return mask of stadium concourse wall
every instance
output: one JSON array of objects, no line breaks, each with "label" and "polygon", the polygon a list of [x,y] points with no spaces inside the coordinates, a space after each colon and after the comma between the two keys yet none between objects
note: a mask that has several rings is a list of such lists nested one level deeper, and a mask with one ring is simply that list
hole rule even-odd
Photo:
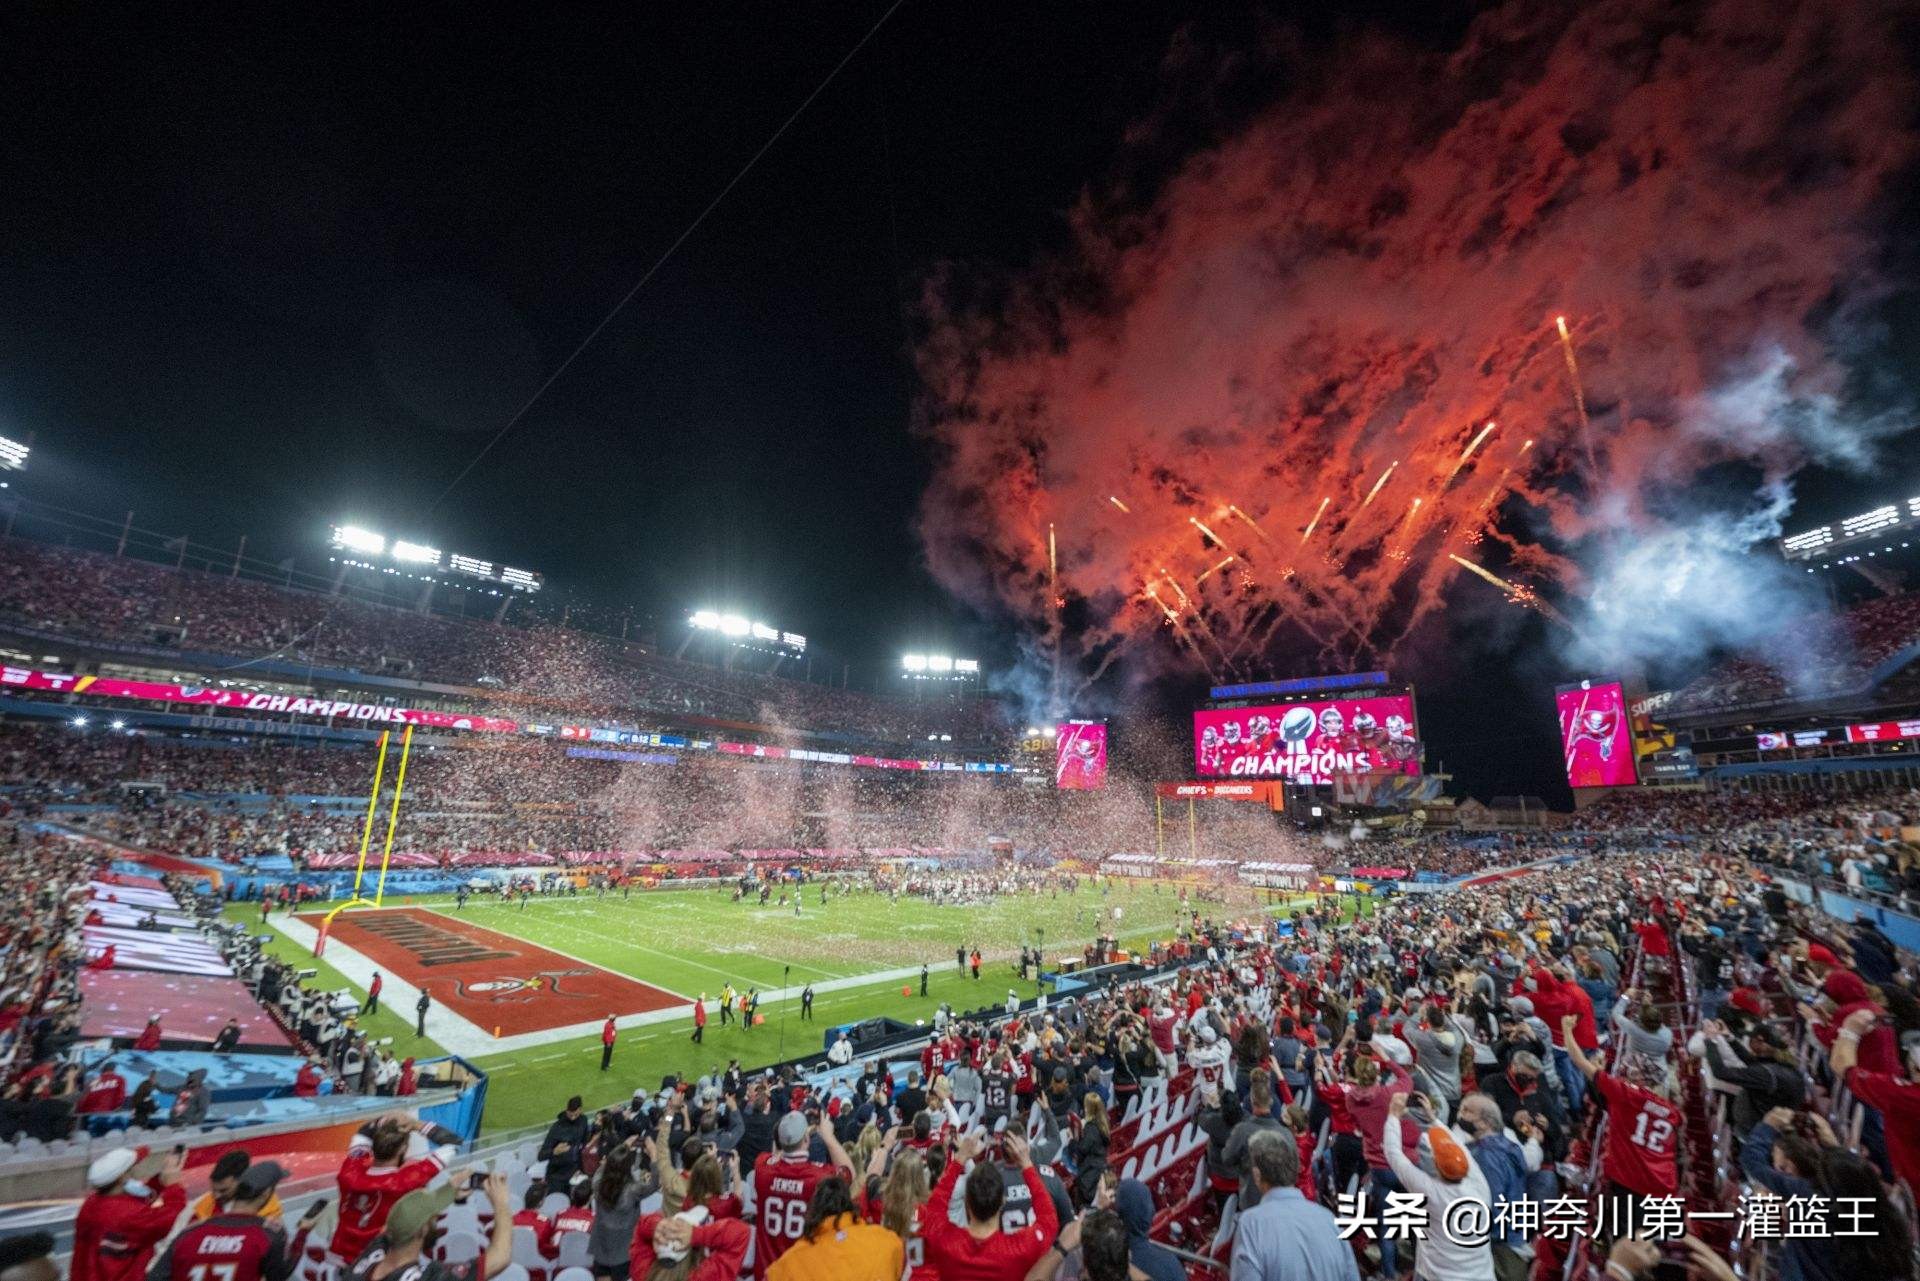
[{"label": "stadium concourse wall", "polygon": [[1920,918],[1885,904],[1872,901],[1859,892],[1847,890],[1832,882],[1811,882],[1805,879],[1778,876],[1774,880],[1788,898],[1821,911],[1842,922],[1869,921],[1903,950],[1920,953]]},{"label": "stadium concourse wall", "polygon": [[[313,1100],[273,1100],[301,1113],[283,1118],[216,1123],[197,1131],[175,1129],[158,1142],[185,1146],[188,1172],[202,1174],[227,1151],[242,1150],[257,1159],[270,1157],[297,1170],[317,1160],[335,1167],[353,1133],[366,1121],[395,1111],[396,1099],[380,1096],[332,1095]],[[59,1154],[0,1160],[0,1205],[86,1195],[85,1170],[93,1159],[114,1148],[147,1143],[144,1134],[131,1139],[119,1129],[73,1141]],[[483,1071],[455,1055],[419,1062],[423,1078],[454,1069],[464,1081],[450,1096],[416,1095],[407,1110],[471,1143],[480,1132],[487,1096],[487,1077]],[[35,1226],[0,1216],[0,1232]],[[90,1061],[96,1066],[114,1055],[95,1056]]]}]

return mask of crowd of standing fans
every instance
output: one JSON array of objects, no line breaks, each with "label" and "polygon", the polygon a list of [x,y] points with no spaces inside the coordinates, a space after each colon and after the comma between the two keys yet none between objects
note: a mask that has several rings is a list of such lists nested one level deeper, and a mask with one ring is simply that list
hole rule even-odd
[{"label": "crowd of standing fans", "polygon": [[542,699],[557,717],[569,706],[795,725],[860,736],[873,743],[924,743],[930,730],[951,734],[954,742],[979,742],[1006,734],[998,705],[976,698],[941,707],[936,714],[913,702],[799,679],[679,661],[640,643],[544,623],[511,598],[500,618],[457,617],[360,599],[351,591],[316,591],[219,572],[208,572],[12,538],[0,563],[0,621],[75,639],[252,659],[272,657],[319,667],[501,691]]},{"label": "crowd of standing fans", "polygon": [[340,1213],[328,1240],[337,1271],[379,1280],[410,1259],[428,1276],[483,1277],[517,1265],[556,1271],[572,1262],[609,1281],[664,1278],[1009,1281],[1065,1277],[1115,1281],[1224,1274],[1237,1279],[1513,1281],[1571,1276],[1647,1281],[1684,1272],[1717,1281],[1761,1266],[1790,1278],[1886,1281],[1913,1276],[1910,1182],[1920,1176],[1920,1011],[1912,960],[1869,923],[1846,925],[1797,905],[1762,862],[1714,851],[1685,864],[1643,854],[1597,855],[1492,885],[1395,901],[1354,922],[1303,912],[1269,935],[1242,939],[1197,919],[1191,968],[1005,1018],[944,1015],[914,1064],[876,1059],[825,1077],[728,1065],[595,1112],[573,1099],[553,1117],[531,1166],[475,1181],[419,1122],[385,1117],[357,1137],[339,1173]]}]

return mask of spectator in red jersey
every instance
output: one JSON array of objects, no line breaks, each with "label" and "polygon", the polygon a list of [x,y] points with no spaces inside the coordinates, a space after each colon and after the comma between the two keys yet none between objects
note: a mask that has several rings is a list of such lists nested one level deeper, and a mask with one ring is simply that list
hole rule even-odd
[{"label": "spectator in red jersey", "polygon": [[1553,1055],[1557,1072],[1567,1091],[1570,1112],[1579,1113],[1584,1105],[1584,1078],[1573,1066],[1566,1035],[1561,1030],[1567,1017],[1573,1019],[1571,1039],[1590,1055],[1598,1049],[1599,1043],[1591,998],[1573,979],[1569,968],[1560,963],[1551,970],[1536,966],[1530,974],[1536,1013],[1547,1025],[1555,1037]]},{"label": "spectator in red jersey", "polygon": [[413,1096],[417,1091],[418,1083],[414,1057],[407,1057],[401,1062],[399,1079],[396,1085],[395,1094],[400,1097]]},{"label": "spectator in red jersey", "polygon": [[[776,1152],[762,1154],[756,1162],[753,1175],[756,1194],[754,1264],[756,1281],[765,1281],[767,1268],[805,1234],[808,1208],[818,1183],[838,1172],[851,1184],[853,1176],[852,1163],[823,1116],[817,1126],[810,1128],[803,1114],[791,1110],[782,1116],[775,1130]],[[807,1152],[811,1135],[818,1135],[830,1159],[825,1163],[813,1161]]]},{"label": "spectator in red jersey", "polygon": [[955,1226],[944,1214],[922,1215],[921,1228],[928,1261],[943,1281],[1009,1281],[1023,1277],[1055,1241],[1059,1219],[1050,1194],[1034,1166],[1024,1136],[1010,1132],[1000,1140],[1006,1160],[1018,1166],[1029,1193],[1034,1221],[1017,1232],[1002,1231],[1001,1211],[1006,1198],[1005,1178],[997,1164],[982,1160],[986,1140],[976,1135],[964,1140],[946,1166],[930,1200],[934,1206],[948,1206],[964,1172],[967,1178],[964,1199],[966,1226]]},{"label": "spectator in red jersey", "polygon": [[[658,1276],[670,1276],[682,1281],[736,1281],[753,1235],[745,1223],[737,1219],[710,1220],[704,1208],[697,1206],[670,1217],[653,1213],[642,1218],[636,1227],[629,1255],[629,1275],[633,1281],[647,1281]],[[663,1264],[671,1271],[655,1272]]]},{"label": "spectator in red jersey", "polygon": [[557,1253],[559,1235],[569,1232],[590,1232],[594,1222],[594,1211],[592,1205],[592,1183],[588,1180],[582,1179],[575,1182],[569,1193],[569,1205],[554,1216],[552,1223],[552,1240]]},{"label": "spectator in red jersey", "polygon": [[459,1197],[461,1191],[450,1181],[430,1190],[418,1189],[399,1197],[388,1212],[384,1229],[344,1274],[344,1281],[474,1281],[484,1281],[509,1265],[512,1255],[512,1236],[506,1175],[500,1173],[487,1175],[484,1185],[492,1210],[492,1224],[486,1252],[478,1259],[433,1260],[425,1254],[428,1238],[439,1215]]},{"label": "spectator in red jersey", "polygon": [[148,1020],[143,1030],[133,1044],[134,1051],[151,1052],[160,1049],[162,1034],[160,1021],[158,1015],[152,1015]]},{"label": "spectator in red jersey", "polygon": [[370,1121],[353,1137],[337,1178],[340,1195],[339,1215],[329,1252],[341,1266],[360,1258],[370,1244],[385,1229],[390,1211],[404,1195],[426,1187],[443,1173],[455,1152],[451,1147],[430,1148],[424,1133],[427,1126],[400,1113]]},{"label": "spectator in red jersey", "polygon": [[533,1232],[538,1246],[542,1253],[552,1257],[557,1251],[552,1244],[552,1221],[540,1212],[540,1207],[549,1193],[545,1182],[537,1179],[530,1183],[523,1197],[523,1207],[513,1214],[511,1227],[526,1227]]},{"label": "spectator in red jersey", "polygon": [[[1679,1187],[1676,1157],[1682,1118],[1679,1109],[1659,1093],[1638,1082],[1607,1073],[1585,1055],[1573,1037],[1574,1015],[1565,1015],[1562,1024],[1574,1065],[1590,1080],[1607,1107],[1607,1138],[1601,1166],[1602,1179],[1613,1191],[1646,1196],[1672,1196]],[[1647,1070],[1635,1059],[1624,1070],[1636,1076]]]},{"label": "spectator in red jersey", "polygon": [[309,1232],[326,1207],[317,1202],[300,1221],[291,1243],[279,1221],[266,1215],[268,1204],[276,1204],[275,1189],[287,1171],[271,1161],[252,1164],[236,1179],[230,1195],[216,1213],[194,1223],[174,1238],[152,1267],[147,1281],[206,1281],[211,1276],[223,1281],[286,1281],[299,1261]]},{"label": "spectator in red jersey", "polygon": [[144,1277],[156,1246],[166,1237],[187,1203],[182,1181],[183,1157],[170,1154],[157,1174],[158,1193],[129,1190],[129,1175],[145,1151],[120,1147],[96,1159],[88,1169],[89,1194],[82,1203],[74,1221],[73,1254],[69,1272],[73,1281],[139,1281]]},{"label": "spectator in red jersey", "polygon": [[125,1080],[109,1062],[99,1072],[75,1106],[76,1114],[91,1114],[117,1111],[124,1105],[127,1093]]},{"label": "spectator in red jersey", "polygon": [[870,1222],[876,1222],[901,1238],[905,1248],[906,1272],[903,1281],[939,1281],[938,1270],[928,1264],[919,1222],[932,1192],[925,1157],[918,1151],[900,1146],[897,1129],[891,1145],[875,1149],[861,1197],[862,1214]]},{"label": "spectator in red jersey", "polygon": [[297,1073],[293,1092],[295,1097],[310,1098],[318,1095],[323,1075],[316,1059],[310,1057],[301,1067]]},{"label": "spectator in red jersey", "polygon": [[1895,1175],[1912,1187],[1920,1186],[1920,1087],[1913,1054],[1909,1053],[1903,1071],[1897,1074],[1871,1070],[1859,1064],[1860,1050],[1880,1016],[1873,1010],[1857,1010],[1841,1024],[1832,1045],[1830,1064],[1836,1078],[1843,1080],[1854,1097],[1880,1113],[1884,1132],[1887,1157]]}]

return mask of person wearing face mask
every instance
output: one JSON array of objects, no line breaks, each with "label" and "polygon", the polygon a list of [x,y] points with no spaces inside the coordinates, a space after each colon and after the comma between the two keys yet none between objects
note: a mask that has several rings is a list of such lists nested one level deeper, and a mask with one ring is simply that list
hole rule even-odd
[{"label": "person wearing face mask", "polygon": [[1537,1122],[1548,1154],[1557,1160],[1561,1151],[1566,1128],[1564,1115],[1559,1111],[1557,1102],[1541,1083],[1543,1067],[1538,1055],[1522,1050],[1509,1055],[1504,1072],[1483,1077],[1479,1080],[1480,1089],[1499,1107],[1504,1123],[1517,1131],[1522,1121]]},{"label": "person wearing face mask", "polygon": [[[1541,1156],[1537,1142],[1530,1141],[1526,1148],[1508,1134],[1498,1105],[1484,1093],[1472,1093],[1461,1099],[1455,1124],[1467,1140],[1465,1146],[1486,1179],[1488,1200],[1495,1224],[1513,1221],[1500,1213],[1503,1205],[1526,1200],[1530,1174],[1539,1167]],[[1509,1230],[1505,1236],[1492,1239],[1492,1259],[1496,1281],[1525,1281],[1534,1254],[1526,1232]]]},{"label": "person wearing face mask", "polygon": [[[1462,1199],[1483,1207],[1491,1202],[1488,1183],[1479,1165],[1444,1126],[1431,1125],[1422,1134],[1417,1162],[1407,1155],[1402,1119],[1408,1115],[1408,1095],[1399,1092],[1392,1097],[1380,1140],[1390,1168],[1403,1187],[1425,1198],[1435,1218],[1444,1224],[1449,1206]],[[1456,1241],[1450,1233],[1429,1234],[1421,1243],[1415,1257],[1414,1274],[1423,1281],[1495,1281],[1495,1270],[1488,1242]]]}]

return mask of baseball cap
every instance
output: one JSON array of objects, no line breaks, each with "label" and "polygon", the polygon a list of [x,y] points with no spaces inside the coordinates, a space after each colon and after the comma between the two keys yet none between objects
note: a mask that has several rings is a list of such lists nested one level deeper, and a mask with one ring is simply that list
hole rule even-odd
[{"label": "baseball cap", "polygon": [[1469,1163],[1467,1155],[1445,1126],[1434,1125],[1428,1129],[1427,1134],[1436,1173],[1448,1182],[1458,1182],[1465,1178],[1469,1171]]},{"label": "baseball cap", "polygon": [[244,1199],[251,1200],[269,1191],[288,1175],[286,1169],[278,1163],[266,1161],[251,1164],[238,1180],[237,1195]]},{"label": "baseball cap", "polygon": [[106,1187],[128,1174],[145,1155],[146,1149],[123,1148],[110,1151],[95,1159],[88,1167],[87,1182],[90,1187]]},{"label": "baseball cap", "polygon": [[776,1141],[781,1150],[793,1150],[799,1148],[805,1144],[809,1127],[803,1114],[797,1111],[789,1111],[782,1116],[776,1128]]},{"label": "baseball cap", "polygon": [[388,1240],[396,1243],[408,1241],[422,1234],[441,1213],[453,1203],[457,1191],[451,1182],[446,1182],[435,1187],[413,1191],[401,1197],[390,1210],[386,1221],[385,1234]]}]

